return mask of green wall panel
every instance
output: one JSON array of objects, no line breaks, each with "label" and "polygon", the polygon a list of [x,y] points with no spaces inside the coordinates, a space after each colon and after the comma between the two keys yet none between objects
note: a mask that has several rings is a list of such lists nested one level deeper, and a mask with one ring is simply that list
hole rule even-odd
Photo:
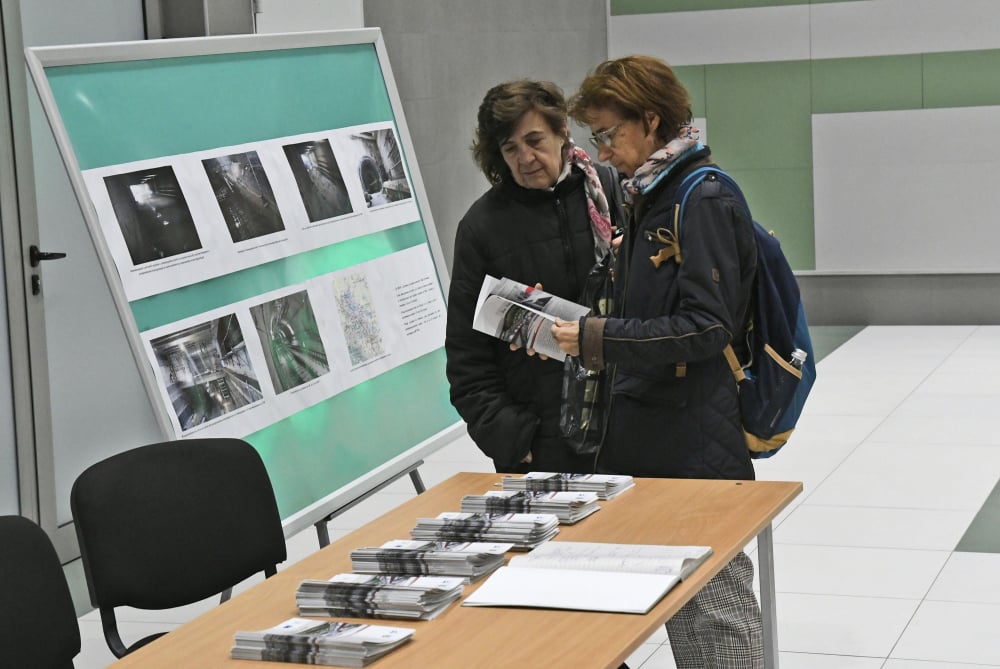
[{"label": "green wall panel", "polygon": [[691,97],[692,112],[693,116],[702,117],[706,116],[706,101],[705,66],[681,66],[673,69],[678,78],[688,91]]},{"label": "green wall panel", "polygon": [[916,109],[923,105],[923,77],[921,55],[897,56],[816,60],[811,61],[812,75],[812,113],[822,113]]},{"label": "green wall panel", "polygon": [[813,199],[813,177],[811,168],[767,169],[729,169],[726,163],[719,161],[720,166],[735,178],[743,190],[755,219],[778,238],[793,270],[815,269],[815,245]]},{"label": "green wall panel", "polygon": [[1000,50],[983,50],[977,51],[928,54],[923,55],[924,97],[924,106],[929,108],[1000,105]]},{"label": "green wall panel", "polygon": [[809,75],[809,63],[805,61],[711,65],[706,67],[706,101],[710,143],[716,158],[732,169],[811,167],[811,109]]}]

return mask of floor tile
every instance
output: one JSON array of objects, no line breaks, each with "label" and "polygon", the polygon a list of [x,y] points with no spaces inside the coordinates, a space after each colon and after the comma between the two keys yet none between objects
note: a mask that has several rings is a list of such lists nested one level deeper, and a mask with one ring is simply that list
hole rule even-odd
[{"label": "floor tile", "polygon": [[1000,636],[997,632],[997,622],[1000,618],[1000,604],[987,604],[928,601],[920,606],[891,654],[890,658],[922,660],[937,662],[974,663],[1000,665]]},{"label": "floor tile", "polygon": [[[911,660],[895,660],[891,659],[886,661],[882,668],[885,669],[1000,669],[1000,665],[986,664],[976,663],[976,664],[929,661]],[[783,664],[781,669],[786,669]]]},{"label": "floor tile", "polygon": [[787,444],[772,457],[755,460],[755,468],[759,470],[777,466],[827,467],[831,469],[841,462],[876,429],[884,417],[865,415],[836,415],[823,413],[824,407],[818,404],[814,407],[810,398],[806,404],[806,409]]},{"label": "floor tile", "polygon": [[974,603],[986,603],[1000,605],[1000,554],[966,553],[952,553],[927,596],[926,600]]},{"label": "floor tile", "polygon": [[[651,669],[654,665],[647,662],[662,646],[657,643],[644,643],[634,652],[627,658],[626,663],[630,669]],[[671,664],[665,666],[673,667],[671,657]]]},{"label": "floor tile", "polygon": [[779,647],[782,651],[821,654],[874,657],[887,657],[919,604],[918,600],[884,599],[865,597],[842,597],[827,595],[810,595],[779,593],[777,597],[778,632]]},{"label": "floor tile", "polygon": [[[647,659],[642,664],[638,665],[638,669],[676,669],[676,665],[671,650],[666,644],[655,649]],[[636,669],[636,667],[629,662],[630,669]]]},{"label": "floor tile", "polygon": [[842,655],[823,655],[800,653],[780,652],[779,659],[781,669],[881,669],[883,662],[883,658],[876,658],[854,657]]},{"label": "floor tile", "polygon": [[926,595],[949,555],[948,551],[926,551],[872,548],[853,548],[837,546],[816,546],[777,544],[775,548],[776,590],[783,593],[811,594],[920,600]]},{"label": "floor tile", "polygon": [[817,372],[817,379],[806,403],[811,412],[829,415],[873,416],[884,416],[889,414],[917,389],[926,377],[924,373],[902,372],[887,373],[883,372],[832,371],[825,369]]},{"label": "floor tile", "polygon": [[864,507],[820,506],[807,501],[799,506],[776,528],[774,536],[776,543],[840,546],[938,550],[950,551],[956,546],[975,514],[971,509],[954,511]]},{"label": "floor tile", "polygon": [[1000,448],[952,445],[944,458],[941,449],[923,444],[876,443],[868,441],[853,452],[842,465],[810,495],[809,500],[812,504],[950,510],[978,509],[990,493],[1000,474]]},{"label": "floor tile", "polygon": [[[956,445],[965,445],[1000,446],[1000,411],[980,416],[969,416],[959,420],[944,421],[939,417],[904,415],[889,415],[872,433],[870,439],[874,441],[932,445],[950,448]],[[942,459],[940,452],[937,459]]]}]

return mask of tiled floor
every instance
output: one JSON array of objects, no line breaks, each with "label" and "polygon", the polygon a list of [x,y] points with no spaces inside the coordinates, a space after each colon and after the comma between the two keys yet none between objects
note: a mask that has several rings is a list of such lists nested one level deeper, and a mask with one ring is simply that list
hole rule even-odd
[{"label": "tiled floor", "polygon": [[[1000,554],[956,551],[956,546],[991,546],[966,532],[1000,534],[1000,526],[976,517],[984,507],[996,509],[1000,474],[1000,327],[959,326],[951,327],[874,327],[865,329],[820,360],[818,380],[794,439],[778,456],[757,463],[758,479],[803,480],[805,491],[774,524],[779,649],[782,669],[967,669],[1000,666]],[[430,456],[419,471],[428,487],[459,471],[492,471],[489,463],[465,437]],[[406,477],[330,523],[333,541],[415,494]],[[208,602],[169,613],[121,612],[123,636],[129,638],[179,624],[212,605]],[[87,612],[80,619],[85,648],[76,661],[77,669],[103,668],[114,659],[105,648],[96,614]],[[666,632],[660,631],[628,659],[632,669],[673,669]],[[318,548],[312,529],[288,539],[290,562]],[[84,590],[77,569],[67,570],[77,592]]]}]

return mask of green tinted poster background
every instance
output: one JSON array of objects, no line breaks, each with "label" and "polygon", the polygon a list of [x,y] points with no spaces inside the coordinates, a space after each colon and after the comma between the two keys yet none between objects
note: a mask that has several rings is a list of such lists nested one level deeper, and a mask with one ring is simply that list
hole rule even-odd
[{"label": "green tinted poster background", "polygon": [[[44,67],[44,71],[67,136],[81,170],[368,123],[396,120],[375,43],[363,43],[150,58]],[[287,519],[460,421],[449,402],[442,347],[245,437],[261,454],[273,482],[282,518]],[[423,220],[403,225],[166,292],[129,303],[132,318],[123,318],[126,329],[145,330],[411,247],[429,243]],[[419,211],[426,211],[425,203],[417,201]],[[410,174],[415,163],[409,155]]]}]

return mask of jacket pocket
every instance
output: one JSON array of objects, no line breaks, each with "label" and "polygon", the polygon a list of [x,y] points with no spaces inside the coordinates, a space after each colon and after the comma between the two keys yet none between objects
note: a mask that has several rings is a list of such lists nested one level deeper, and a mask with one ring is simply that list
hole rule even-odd
[{"label": "jacket pocket", "polygon": [[624,371],[619,368],[616,374],[613,390],[613,394],[627,396],[640,402],[674,408],[682,408],[688,405],[691,390],[689,381],[684,377],[680,377],[675,374],[666,375],[655,377],[642,375]]}]

